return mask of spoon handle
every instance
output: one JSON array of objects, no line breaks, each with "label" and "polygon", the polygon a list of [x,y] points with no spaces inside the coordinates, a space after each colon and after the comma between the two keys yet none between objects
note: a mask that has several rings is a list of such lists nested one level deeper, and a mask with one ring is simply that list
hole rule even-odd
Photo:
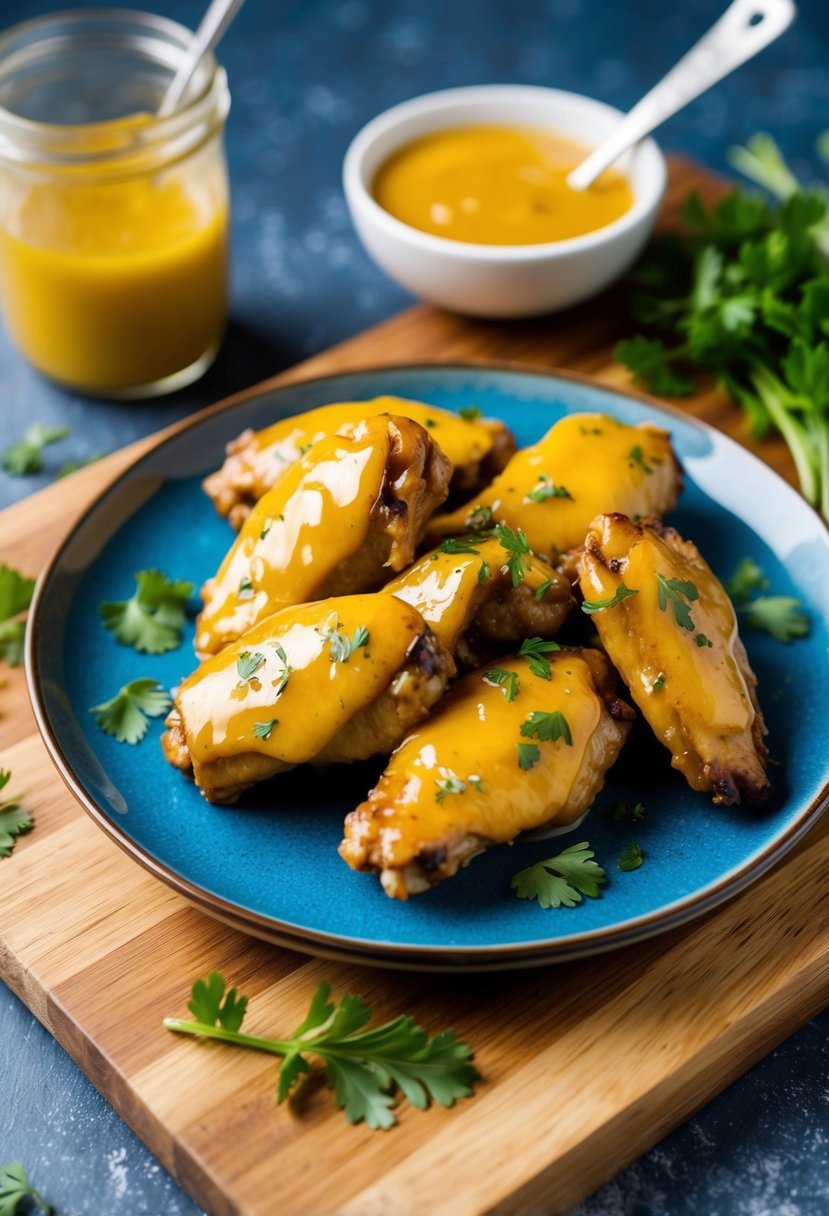
[{"label": "spoon handle", "polygon": [[195,33],[186,54],[178,68],[163,97],[157,112],[157,117],[165,117],[173,113],[178,107],[197,67],[204,55],[215,47],[243,4],[245,0],[212,0]]},{"label": "spoon handle", "polygon": [[735,0],[713,26],[662,79],[627,114],[615,129],[567,178],[568,184],[576,190],[585,189],[625,151],[690,102],[779,37],[790,25],[797,13],[793,0]]}]

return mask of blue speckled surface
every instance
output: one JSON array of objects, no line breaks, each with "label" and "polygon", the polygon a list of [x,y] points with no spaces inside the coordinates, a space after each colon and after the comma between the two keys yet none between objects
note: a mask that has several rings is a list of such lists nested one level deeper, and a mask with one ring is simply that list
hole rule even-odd
[{"label": "blue speckled surface", "polygon": [[[41,487],[64,460],[121,445],[235,388],[244,386],[395,311],[408,301],[365,259],[349,226],[339,187],[339,160],[358,125],[389,104],[434,88],[491,81],[546,83],[589,93],[627,107],[721,10],[720,0],[700,0],[669,7],[661,0],[479,0],[474,6],[426,0],[249,0],[223,50],[234,96],[228,131],[234,198],[233,328],[225,352],[210,377],[177,398],[150,406],[113,406],[66,396],[29,371],[0,332],[0,438],[16,437],[32,417],[71,425],[73,437],[51,451],[42,477],[15,482],[0,472],[0,500],[4,505]],[[823,1014],[660,1146],[579,1208],[579,1216],[822,1216],[829,1208],[829,1090],[829,1015]],[[0,1001],[0,1055],[4,1099],[0,1104],[0,1160],[21,1156],[63,1216],[194,1215],[198,1209],[177,1188],[22,1006],[8,995]],[[726,169],[726,147],[761,127],[776,134],[797,169],[809,171],[814,138],[829,122],[829,7],[824,0],[800,0],[800,20],[781,42],[668,124],[659,137],[664,147],[694,154],[715,169]],[[0,26],[48,10],[55,4],[0,0]],[[202,7],[199,0],[170,0],[158,9],[193,25]]]},{"label": "blue speckled surface", "polygon": [[[829,540],[809,508],[768,470],[722,436],[613,393],[581,383],[521,373],[473,373],[442,368],[328,378],[322,384],[292,385],[171,441],[145,461],[88,518],[89,542],[83,527],[47,586],[37,616],[37,666],[58,745],[86,789],[116,829],[172,872],[231,904],[301,932],[328,935],[334,942],[470,950],[547,942],[565,950],[586,934],[598,936],[673,912],[705,894],[726,875],[752,865],[816,803],[829,780],[829,711],[822,665],[829,646]],[[217,467],[223,450],[222,432],[256,427],[326,401],[370,398],[387,392],[456,411],[471,402],[511,426],[521,447],[535,441],[567,411],[604,411],[630,424],[650,419],[669,427],[687,478],[680,505],[667,519],[702,545],[713,568],[726,579],[744,555],[755,556],[777,593],[798,595],[814,621],[811,636],[786,649],[766,635],[745,632],[750,660],[760,680],[778,772],[773,800],[760,812],[722,812],[694,794],[645,730],[614,772],[588,821],[570,840],[588,838],[611,878],[602,896],[556,917],[528,901],[517,902],[509,887],[513,873],[550,853],[549,842],[519,842],[511,849],[493,849],[445,884],[405,904],[387,900],[378,883],[346,868],[336,853],[344,814],[365,796],[383,762],[325,771],[298,770],[245,797],[236,809],[206,805],[193,785],[164,763],[158,744],[159,720],[142,746],[129,749],[103,734],[85,710],[142,673],[173,687],[192,669],[192,620],[182,649],[152,658],[138,655],[104,630],[96,606],[130,596],[135,570],[161,567],[200,586],[217,568],[234,535],[204,497],[198,476]],[[636,831],[612,821],[608,808],[618,799],[635,802],[644,796],[649,814]],[[634,836],[648,855],[647,872],[618,873],[613,861]],[[733,493],[744,518],[738,519],[711,496]],[[776,525],[784,494],[788,500],[784,531]],[[649,775],[646,791],[640,780],[644,754]]]}]

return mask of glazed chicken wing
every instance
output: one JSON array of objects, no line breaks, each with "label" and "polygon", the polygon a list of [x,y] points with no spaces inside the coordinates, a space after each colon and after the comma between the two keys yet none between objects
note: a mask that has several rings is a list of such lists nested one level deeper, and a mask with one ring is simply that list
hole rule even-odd
[{"label": "glazed chicken wing", "polygon": [[488,845],[511,842],[520,832],[554,822],[564,825],[577,821],[593,802],[628,733],[632,709],[615,698],[613,673],[603,656],[594,651],[560,652],[550,655],[550,680],[534,674],[525,658],[500,660],[496,669],[475,671],[454,685],[430,719],[404,740],[366,800],[347,816],[340,854],[352,869],[378,872],[386,895],[403,900],[448,878]]},{"label": "glazed chicken wing", "polygon": [[622,511],[630,515],[659,515],[674,507],[681,485],[681,471],[667,432],[648,422],[632,427],[604,414],[570,414],[557,422],[539,442],[516,453],[499,476],[463,508],[434,517],[426,537],[433,544],[442,536],[456,535],[478,525],[486,528],[494,521],[524,532],[533,551],[555,562],[561,553],[581,545],[590,523],[600,511]]},{"label": "glazed chicken wing", "polygon": [[638,524],[621,515],[600,515],[590,527],[581,561],[581,589],[588,604],[611,601],[592,615],[604,647],[658,739],[672,752],[672,765],[683,773],[693,789],[713,792],[715,803],[760,802],[768,796],[766,729],[756,695],[756,681],[738,634],[736,615],[727,594],[694,545],[656,520]]},{"label": "glazed chicken wing", "polygon": [[192,776],[210,802],[233,803],[246,787],[303,763],[318,765],[356,760],[391,751],[412,725],[424,717],[443,692],[453,664],[415,609],[393,596],[363,594],[285,609],[261,622],[242,638],[202,664],[179,688],[161,745],[169,762]]},{"label": "glazed chicken wing", "polygon": [[380,414],[366,421],[359,438],[332,436],[318,441],[257,504],[216,574],[201,590],[205,606],[197,621],[195,648],[200,657],[217,652],[266,616],[285,607],[323,597],[372,590],[382,585],[389,573],[408,566],[431,513],[446,497],[450,465],[425,429],[409,419]]},{"label": "glazed chicken wing", "polygon": [[458,668],[468,670],[530,636],[554,638],[575,605],[568,581],[540,559],[528,554],[517,583],[506,563],[510,555],[496,537],[468,538],[459,541],[451,540],[423,557],[383,588],[417,608],[442,645],[454,655]]},{"label": "glazed chicken wing", "polygon": [[222,467],[204,481],[203,486],[220,514],[228,517],[233,527],[239,530],[255,504],[300,457],[309,444],[334,435],[360,437],[367,418],[384,413],[411,419],[428,429],[452,465],[452,494],[469,495],[500,472],[516,448],[509,428],[499,421],[460,416],[425,404],[393,397],[379,397],[369,401],[336,403],[281,420],[258,432],[247,430],[228,445],[226,459]]}]

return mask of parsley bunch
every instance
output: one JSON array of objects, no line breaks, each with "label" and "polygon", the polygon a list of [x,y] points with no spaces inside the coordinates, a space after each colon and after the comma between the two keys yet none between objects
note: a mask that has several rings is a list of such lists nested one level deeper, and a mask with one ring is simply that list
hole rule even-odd
[{"label": "parsley bunch", "polygon": [[761,439],[771,428],[779,431],[790,448],[804,496],[829,519],[829,270],[826,259],[829,233],[829,197],[825,191],[801,189],[785,168],[774,143],[766,137],[735,153],[736,163],[784,200],[776,205],[739,188],[709,211],[695,193],[687,199],[682,213],[687,236],[667,236],[650,247],[635,276],[631,305],[634,316],[652,332],[620,342],[615,353],[637,379],[658,395],[683,395],[694,388],[689,373],[698,368],[710,373],[747,413],[753,436]]},{"label": "parsley bunch", "polygon": [[416,1109],[425,1110],[432,1101],[450,1108],[458,1098],[471,1096],[477,1073],[471,1062],[472,1050],[449,1029],[432,1037],[409,1016],[401,1016],[371,1029],[365,1029],[373,1010],[362,998],[345,994],[337,1006],[329,999],[330,987],[326,981],[320,984],[303,1021],[287,1039],[272,1039],[244,1034],[240,1030],[249,1000],[232,988],[226,993],[225,980],[215,971],[208,978],[194,983],[188,1008],[196,1020],[164,1018],[164,1026],[170,1031],[220,1040],[282,1057],[276,1099],[281,1104],[312,1069],[307,1056],[314,1055],[322,1062],[338,1108],[343,1109],[350,1124],[364,1121],[372,1129],[393,1127],[398,1089]]}]

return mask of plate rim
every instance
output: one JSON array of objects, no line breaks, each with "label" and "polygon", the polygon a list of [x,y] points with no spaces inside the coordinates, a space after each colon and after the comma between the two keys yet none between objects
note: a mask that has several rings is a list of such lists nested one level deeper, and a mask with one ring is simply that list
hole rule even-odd
[{"label": "plate rim", "polygon": [[281,381],[281,375],[251,391],[245,390],[193,413],[152,439],[95,494],[55,547],[39,575],[29,613],[24,652],[25,678],[37,728],[62,781],[97,826],[141,867],[204,912],[235,929],[291,950],[363,965],[435,972],[458,972],[510,970],[570,961],[632,945],[693,921],[731,899],[761,878],[801,840],[829,806],[829,775],[817,795],[782,832],[751,861],[727,872],[705,889],[665,908],[634,917],[623,924],[570,935],[564,942],[549,938],[538,941],[461,947],[373,941],[297,926],[225,899],[180,874],[131,838],[85,788],[63,749],[50,720],[35,658],[41,625],[42,603],[70,542],[110,493],[144,463],[177,438],[216,416],[274,394],[351,377],[401,373],[478,371],[572,382],[627,399],[673,417],[707,435],[711,432],[755,461],[801,509],[807,508],[829,544],[829,529],[814,508],[776,470],[725,432],[681,409],[637,389],[607,384],[585,373],[557,368],[545,369],[517,360],[470,359],[466,360],[404,362],[354,367]]}]

